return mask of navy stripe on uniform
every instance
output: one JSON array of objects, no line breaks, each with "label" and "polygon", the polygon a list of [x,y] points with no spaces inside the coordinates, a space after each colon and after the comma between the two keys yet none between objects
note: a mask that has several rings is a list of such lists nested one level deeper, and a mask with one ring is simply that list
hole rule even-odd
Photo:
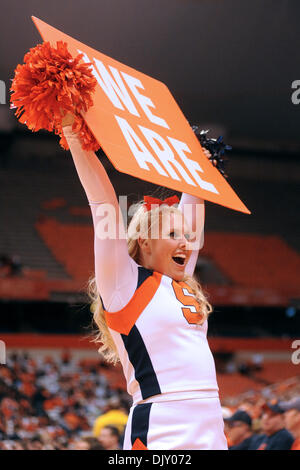
[{"label": "navy stripe on uniform", "polygon": [[106,311],[104,304],[104,303],[101,296],[100,297],[100,298],[102,305],[104,311]]},{"label": "navy stripe on uniform", "polygon": [[131,427],[131,442],[133,446],[137,438],[141,440],[143,444],[147,447],[147,441],[149,426],[149,420],[152,403],[142,404],[136,405],[133,411]]},{"label": "navy stripe on uniform", "polygon": [[154,395],[161,394],[161,390],[151,360],[141,335],[135,324],[131,330],[128,336],[122,334],[121,336],[128,355],[129,359],[133,366],[135,371],[135,377],[140,386],[141,392],[143,399],[147,398]]},{"label": "navy stripe on uniform", "polygon": [[148,269],[141,266],[139,266],[138,269],[138,279],[137,288],[139,288],[145,280],[153,274],[153,270]]}]

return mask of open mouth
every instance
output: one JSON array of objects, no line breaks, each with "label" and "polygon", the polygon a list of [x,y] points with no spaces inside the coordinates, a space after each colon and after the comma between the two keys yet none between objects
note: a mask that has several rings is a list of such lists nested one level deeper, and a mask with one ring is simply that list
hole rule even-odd
[{"label": "open mouth", "polygon": [[176,257],[172,257],[172,258],[176,264],[177,263],[178,265],[182,265],[180,266],[184,265],[185,259],[185,257],[182,257],[178,256]]}]

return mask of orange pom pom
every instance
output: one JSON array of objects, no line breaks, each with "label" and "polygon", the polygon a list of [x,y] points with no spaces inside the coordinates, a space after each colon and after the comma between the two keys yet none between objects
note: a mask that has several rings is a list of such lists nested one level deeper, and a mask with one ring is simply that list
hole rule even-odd
[{"label": "orange pom pom", "polygon": [[92,94],[94,93],[97,82],[90,68],[91,63],[80,63],[83,53],[73,58],[68,51],[66,42],[58,41],[56,48],[51,46],[49,42],[38,45],[30,50],[24,57],[24,64],[17,66],[11,88],[11,108],[16,108],[16,115],[20,122],[26,124],[28,128],[35,132],[41,129],[45,129],[60,136],[60,144],[65,150],[69,148],[63,133],[61,125],[62,116],[61,110],[75,114],[75,121],[73,125],[73,130],[78,133],[84,150],[98,150],[100,146],[81,116],[81,112],[85,112],[93,105]]}]

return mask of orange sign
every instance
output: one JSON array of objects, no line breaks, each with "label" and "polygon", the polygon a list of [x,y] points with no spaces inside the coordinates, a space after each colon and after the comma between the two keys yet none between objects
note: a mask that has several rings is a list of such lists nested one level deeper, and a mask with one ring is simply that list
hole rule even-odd
[{"label": "orange sign", "polygon": [[117,61],[91,48],[36,18],[32,18],[43,39],[55,45],[58,40],[65,41],[71,54],[75,57],[80,53],[84,54],[84,62],[93,62],[93,73],[98,83],[94,97],[94,106],[90,108],[84,117],[91,130],[106,154],[117,170],[150,182],[182,192],[188,193],[235,210],[250,214],[250,212],[220,173],[206,157],[198,140],[185,117],[165,84]]}]

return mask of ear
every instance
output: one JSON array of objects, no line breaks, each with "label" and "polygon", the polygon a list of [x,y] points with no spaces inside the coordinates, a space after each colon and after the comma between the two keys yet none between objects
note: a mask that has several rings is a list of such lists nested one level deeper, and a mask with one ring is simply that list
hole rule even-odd
[{"label": "ear", "polygon": [[142,251],[148,254],[152,253],[151,252],[151,248],[150,241],[149,239],[145,239],[140,236],[139,235],[138,242],[139,246]]}]

